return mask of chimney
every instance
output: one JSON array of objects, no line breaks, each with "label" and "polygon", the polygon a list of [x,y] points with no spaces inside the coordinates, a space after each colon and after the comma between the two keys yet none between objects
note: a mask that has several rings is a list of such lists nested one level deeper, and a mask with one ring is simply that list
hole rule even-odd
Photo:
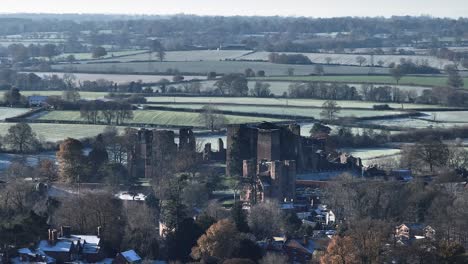
[{"label": "chimney", "polygon": [[55,244],[58,238],[58,231],[55,229],[49,229],[49,242],[51,245]]},{"label": "chimney", "polygon": [[101,226],[98,226],[97,229],[97,237],[100,238],[101,238],[102,229]]},{"label": "chimney", "polygon": [[52,241],[53,239],[52,233],[52,229],[48,229],[48,241]]},{"label": "chimney", "polygon": [[61,237],[65,237],[69,238],[71,235],[71,227],[69,226],[61,226]]}]

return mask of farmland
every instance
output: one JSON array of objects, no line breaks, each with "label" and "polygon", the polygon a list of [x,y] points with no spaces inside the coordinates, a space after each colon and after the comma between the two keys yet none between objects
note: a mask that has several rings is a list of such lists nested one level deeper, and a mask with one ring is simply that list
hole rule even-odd
[{"label": "farmland", "polygon": [[437,112],[426,112],[427,116],[424,117],[425,119],[440,122],[444,122],[463,123],[468,123],[468,113],[467,111],[463,111],[443,112],[439,112],[435,111]]},{"label": "farmland", "polygon": [[[322,110],[319,108],[292,108],[284,107],[262,106],[248,106],[242,105],[238,106],[232,105],[224,105],[216,105],[217,109],[224,111],[229,111],[242,113],[263,114],[288,115],[292,116],[307,117],[318,119],[320,119],[320,114]],[[390,111],[377,111],[368,109],[370,110],[343,110],[337,115],[340,117],[363,117],[384,116],[395,115],[400,114],[400,112]],[[200,104],[184,104],[182,105],[173,104],[169,105],[153,105],[158,106],[173,107],[185,109],[200,109],[204,106]]]},{"label": "farmland", "polygon": [[[98,81],[96,80],[103,79],[108,80],[118,84],[126,83],[134,81],[134,82],[141,81],[144,83],[154,83],[164,79],[172,80],[173,76],[169,75],[148,75],[114,74],[95,74],[77,73],[72,74],[76,77],[75,82],[94,81]],[[37,75],[42,78],[46,76],[56,75],[62,79],[65,73],[59,72],[33,72]],[[184,80],[188,80],[199,79],[201,80],[206,79],[206,76],[184,76]]]},{"label": "farmland", "polygon": [[[108,51],[107,55],[104,56],[100,59],[104,59],[108,58],[111,59],[115,57],[126,56],[137,56],[137,54],[139,54],[147,52],[146,50],[124,50],[122,51]],[[68,56],[72,55],[74,56],[76,60],[94,60],[91,53],[87,52],[89,53],[65,53],[58,56],[53,59],[58,60],[66,60]]]},{"label": "farmland", "polygon": [[[169,69],[176,69],[183,73],[200,74],[205,74],[212,71],[223,74],[236,73],[244,73],[246,68],[250,68],[255,71],[264,70],[268,76],[277,75],[285,75],[289,68],[293,68],[296,75],[311,75],[314,71],[316,65],[298,65],[276,64],[265,62],[226,61],[176,61],[174,62],[138,62],[110,63],[69,64],[62,64],[52,65],[53,70],[77,72],[98,73],[148,73],[165,72]],[[324,65],[325,74],[355,74],[362,75],[367,74],[372,71],[370,67],[349,66],[329,65]],[[387,74],[389,69],[381,68],[376,68],[374,73],[381,74]]]},{"label": "farmland", "polygon": [[[171,51],[166,53],[165,61],[212,61],[231,60],[254,61],[268,61],[269,52],[253,52],[249,50],[194,50],[192,51]],[[313,63],[324,64],[353,65],[360,65],[356,60],[356,56],[362,56],[367,60],[362,66],[371,66],[372,59],[371,55],[349,54],[321,53],[295,53],[287,52],[284,54],[302,54],[308,57]],[[417,64],[426,63],[431,66],[437,68],[442,69],[447,65],[452,64],[449,60],[441,59],[432,56],[412,55],[374,55],[374,65],[377,65],[380,60],[382,66],[387,67],[393,63],[398,64],[403,59],[410,60]],[[127,56],[123,56],[118,58],[107,58],[98,61],[104,62],[109,61],[127,62],[138,61],[147,61],[155,57],[150,57],[148,53],[141,53],[139,54],[131,54]],[[330,63],[326,60],[331,59]]]},{"label": "farmland", "polygon": [[[63,92],[64,91],[21,91],[21,94],[25,96],[37,95],[48,96],[62,96]],[[90,92],[83,91],[79,92],[81,98],[84,99],[89,99],[91,100],[105,97],[105,96],[109,94],[105,92]]]},{"label": "farmland", "polygon": [[[257,106],[265,105],[286,106],[309,107],[321,107],[326,100],[312,99],[296,99],[274,98],[237,97],[147,97],[148,103],[158,104],[165,103],[209,104],[229,104],[252,105],[259,105]],[[354,101],[337,101],[338,105],[343,108],[353,108],[372,109],[376,102]],[[440,106],[430,105],[408,104],[388,104],[395,109],[410,109],[433,108],[440,108]]]},{"label": "farmland", "polygon": [[[374,65],[377,65],[378,61],[383,61],[383,66],[388,67],[391,63],[399,64],[401,59],[411,60],[417,64],[426,63],[431,66],[435,68],[443,69],[446,65],[453,64],[449,60],[441,59],[436,58],[431,56],[411,55],[374,55]],[[349,54],[320,53],[285,53],[288,54],[302,54],[306,56],[314,63],[327,64],[327,58],[332,58],[330,63],[334,64],[347,65],[359,65],[357,61],[356,62],[356,57],[361,56],[367,59],[363,65],[367,66],[371,66],[372,59],[371,55]],[[240,57],[240,59],[245,60],[262,60],[267,61],[270,52],[256,52]]]},{"label": "farmland", "polygon": [[[279,76],[260,78],[255,78],[255,80],[268,81],[307,81],[330,82],[353,83],[363,83],[386,84],[390,84],[395,85],[395,80],[390,76],[378,76],[358,75],[353,76]],[[443,76],[405,76],[400,80],[399,85],[409,85],[432,86],[446,86],[447,81],[447,77]],[[465,84],[465,88],[468,88],[468,78],[464,78]]]},{"label": "farmland", "polygon": [[[179,61],[183,62],[188,61],[210,61],[233,60],[239,58],[252,52],[253,51],[247,50],[196,50],[194,51],[170,51],[166,52],[165,61]],[[101,60],[97,60],[102,62],[113,61],[125,62],[140,61],[157,60],[155,53],[151,55],[151,58],[149,53],[141,53],[139,54],[132,55],[116,58],[109,58]]]},{"label": "farmland", "polygon": [[[442,116],[450,116],[457,112],[441,112],[441,116],[438,117],[439,122],[431,122],[430,116],[414,119],[416,118],[403,118],[383,120],[374,120],[364,121],[361,123],[366,124],[380,125],[385,126],[392,127],[409,128],[420,129],[433,127],[434,128],[448,128],[458,126],[463,126],[468,125],[468,122],[450,122],[450,120],[442,120]],[[468,112],[460,112],[466,115]]]},{"label": "farmland", "polygon": [[[71,124],[40,123],[30,123],[30,125],[39,138],[46,141],[55,142],[70,137],[79,139],[82,138],[93,137],[103,132],[106,126],[102,125],[93,125]],[[0,123],[0,135],[3,136],[7,134],[8,130],[15,123]],[[118,129],[123,130],[123,127]]]},{"label": "farmland", "polygon": [[[144,125],[144,124],[168,126],[184,126],[203,127],[204,125],[200,119],[198,113],[186,112],[158,111],[154,110],[146,110],[142,111],[134,111],[134,119],[130,120],[131,123]],[[83,121],[79,111],[52,111],[38,117],[38,120],[72,121]],[[279,119],[252,117],[229,115],[225,116],[229,124],[252,122],[271,121],[280,121]]]},{"label": "farmland", "polygon": [[21,108],[14,108],[0,107],[0,120],[5,120],[3,119],[14,117],[27,112],[29,111],[29,109]]},{"label": "farmland", "polygon": [[387,159],[394,159],[400,157],[401,150],[392,148],[357,148],[355,149],[343,149],[342,151],[350,154],[356,157],[360,157],[364,166],[368,166],[378,164],[383,161]]}]

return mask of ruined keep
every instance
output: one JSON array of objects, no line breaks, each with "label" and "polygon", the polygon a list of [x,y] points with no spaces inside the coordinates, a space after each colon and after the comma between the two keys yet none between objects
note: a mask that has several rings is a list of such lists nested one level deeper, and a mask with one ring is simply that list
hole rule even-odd
[{"label": "ruined keep", "polygon": [[296,175],[301,173],[356,169],[361,169],[361,160],[345,154],[333,158],[324,150],[324,142],[319,139],[301,137],[300,132],[300,126],[296,124],[278,125],[265,122],[260,124],[245,124],[228,126],[227,137],[226,164],[226,174],[230,176],[242,176],[243,181],[249,183],[243,198],[246,201],[261,201],[267,198],[285,199],[289,200],[294,199]]},{"label": "ruined keep", "polygon": [[178,160],[182,163],[187,162],[189,158],[195,162],[202,161],[208,162],[215,161],[225,161],[226,157],[226,151],[223,140],[219,139],[219,148],[216,152],[211,150],[211,144],[207,143],[201,153],[197,152],[196,138],[191,128],[181,128],[179,131],[178,145],[176,142],[176,136],[173,130],[162,130],[134,129],[129,142],[130,147],[127,152],[127,159],[128,169],[132,177],[139,177],[152,178],[157,177],[166,172],[171,172],[174,168],[175,164]]},{"label": "ruined keep", "polygon": [[192,129],[184,128],[179,130],[179,146],[175,142],[175,135],[174,131],[168,130],[151,130],[145,129],[135,130],[132,148],[127,155],[130,174],[134,177],[140,177],[153,178],[166,171],[173,163],[177,158],[178,153],[183,152],[196,154],[196,141]]}]

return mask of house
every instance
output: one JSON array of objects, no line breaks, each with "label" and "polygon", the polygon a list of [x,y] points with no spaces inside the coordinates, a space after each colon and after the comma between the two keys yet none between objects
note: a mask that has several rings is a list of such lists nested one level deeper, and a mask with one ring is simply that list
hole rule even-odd
[{"label": "house", "polygon": [[22,248],[18,250],[18,257],[11,259],[12,264],[29,263],[38,263],[51,264],[55,264],[56,262],[57,261],[53,258],[48,256],[42,252],[38,251],[34,251],[28,248]]},{"label": "house", "polygon": [[133,250],[129,250],[124,252],[118,253],[114,261],[115,264],[135,264],[142,263],[142,258]]},{"label": "house", "polygon": [[315,217],[317,221],[322,223],[323,224],[328,225],[332,225],[336,223],[336,216],[333,211],[329,210],[326,205],[320,204],[322,205],[318,205],[316,209],[314,210],[315,214]]},{"label": "house", "polygon": [[407,224],[403,223],[395,228],[395,233],[394,235],[397,242],[403,244],[408,244],[415,240],[426,239],[431,239],[431,240],[435,238],[436,231],[432,227],[428,225],[424,227],[424,225],[420,224]]},{"label": "house", "polygon": [[38,262],[34,260],[40,259],[42,264],[45,260],[45,263],[65,263],[78,260],[90,263],[96,263],[103,260],[105,258],[101,249],[100,228],[98,228],[97,235],[75,235],[71,234],[71,228],[66,226],[62,226],[59,231],[55,229],[49,229],[49,236],[48,240],[41,240],[39,243],[35,252],[29,251],[27,249],[23,249],[19,252],[20,260],[25,260],[22,262]]},{"label": "house", "polygon": [[43,106],[46,102],[48,98],[48,96],[33,95],[28,97],[28,102],[30,106]]}]

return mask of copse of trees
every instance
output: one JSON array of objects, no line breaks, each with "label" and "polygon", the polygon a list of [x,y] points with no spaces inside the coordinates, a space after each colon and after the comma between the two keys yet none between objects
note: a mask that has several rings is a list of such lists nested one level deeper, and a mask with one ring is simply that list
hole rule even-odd
[{"label": "copse of trees", "polygon": [[3,100],[6,105],[13,107],[23,106],[27,105],[27,101],[25,97],[22,95],[21,94],[19,89],[17,88],[12,88],[8,91],[4,92]]},{"label": "copse of trees", "polygon": [[92,57],[96,59],[99,58],[103,57],[107,55],[107,50],[103,47],[99,46],[97,47],[93,47],[92,50]]},{"label": "copse of trees", "polygon": [[286,54],[270,53],[268,57],[268,61],[272,63],[283,64],[302,64],[306,65],[308,64],[312,64],[311,60],[306,56],[301,54]]},{"label": "copse of trees", "polygon": [[81,117],[85,119],[89,122],[93,124],[104,123],[109,125],[113,124],[118,125],[123,124],[127,120],[133,119],[133,113],[131,104],[126,102],[110,101],[106,102],[97,100],[95,101],[87,101],[81,104],[80,111]]},{"label": "copse of trees", "polygon": [[249,90],[248,85],[248,81],[244,74],[228,74],[223,76],[222,76],[220,80],[216,81],[214,85],[216,89],[216,93],[217,92],[222,95],[241,96],[245,96],[247,95]]},{"label": "copse of trees", "polygon": [[305,83],[293,83],[289,85],[288,92],[288,96],[292,98],[309,98],[331,100],[360,100],[361,98],[357,89],[353,86],[349,86],[345,84],[341,84],[335,83],[330,84],[315,82],[309,82]]}]

